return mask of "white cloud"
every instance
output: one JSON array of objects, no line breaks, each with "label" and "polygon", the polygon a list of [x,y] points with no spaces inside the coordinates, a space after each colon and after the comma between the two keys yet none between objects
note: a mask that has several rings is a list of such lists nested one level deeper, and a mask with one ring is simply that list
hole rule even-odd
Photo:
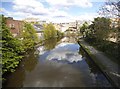
[{"label": "white cloud", "polygon": [[84,13],[84,14],[77,16],[74,17],[74,19],[83,20],[91,20],[91,21],[95,18],[99,16],[98,13]]},{"label": "white cloud", "polygon": [[14,0],[13,3],[14,3],[13,8],[13,10],[17,11],[13,14],[13,12],[9,12],[8,15],[11,16],[9,15],[13,16],[18,17],[20,16],[21,18],[32,17],[39,18],[43,20],[48,20],[49,18],[50,21],[55,18],[60,17],[60,18],[67,17],[69,16],[67,12],[57,9],[53,7],[45,8],[44,5],[39,1],[41,0]]},{"label": "white cloud", "polygon": [[[90,0],[90,2],[105,2],[109,0],[107,0]],[[115,0],[113,0],[113,1],[114,1]]]},{"label": "white cloud", "polygon": [[50,16],[54,17],[69,17],[68,13],[64,11],[56,10],[58,11],[54,12],[55,13]]},{"label": "white cloud", "polygon": [[34,7],[32,8],[37,7],[43,7],[43,6],[39,1],[35,0],[14,0],[13,2],[14,4],[20,6],[18,5],[23,6]]},{"label": "white cloud", "polygon": [[49,14],[49,13],[48,9],[44,8],[43,4],[36,0],[16,0],[12,3],[14,3],[13,8],[15,10],[20,11],[26,13],[30,13],[34,15],[45,15]]},{"label": "white cloud", "polygon": [[92,3],[88,0],[51,0],[53,1],[49,0],[44,0],[52,6],[61,7],[68,7],[73,6],[86,7],[92,7]]},{"label": "white cloud", "polygon": [[8,11],[3,8],[0,8],[0,12],[5,13]]},{"label": "white cloud", "polygon": [[[11,12],[4,9],[3,10],[4,13],[8,16],[14,17],[16,19],[22,19],[31,17],[34,18],[38,18],[42,20],[47,20],[53,22],[69,22],[77,20],[86,20],[90,19],[89,20],[93,19],[96,15],[95,13],[88,13],[81,15],[77,16],[73,16],[68,13],[66,9],[70,9],[68,8],[72,6],[85,7],[91,7],[92,5],[92,3],[88,0],[14,0],[13,3],[13,10],[15,11]],[[46,7],[45,6],[43,3],[43,2],[47,2],[50,6]],[[64,8],[61,7],[63,6]]]}]

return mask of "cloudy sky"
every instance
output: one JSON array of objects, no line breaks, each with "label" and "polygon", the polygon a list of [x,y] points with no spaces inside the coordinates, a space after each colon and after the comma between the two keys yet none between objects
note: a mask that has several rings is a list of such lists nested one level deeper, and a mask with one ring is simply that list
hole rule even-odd
[{"label": "cloudy sky", "polygon": [[2,0],[2,7],[0,7],[0,14],[4,14],[5,16],[14,17],[14,19],[22,20],[22,19],[31,17],[34,18],[39,18],[41,20],[47,20],[53,22],[67,22],[77,20],[92,20],[93,18],[98,16],[98,12],[100,7],[104,4],[105,0]]}]

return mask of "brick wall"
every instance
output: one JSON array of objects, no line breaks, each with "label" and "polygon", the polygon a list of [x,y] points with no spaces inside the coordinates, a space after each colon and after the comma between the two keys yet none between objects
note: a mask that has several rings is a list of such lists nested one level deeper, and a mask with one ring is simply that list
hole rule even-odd
[{"label": "brick wall", "polygon": [[20,35],[20,31],[22,31],[23,26],[23,22],[18,20],[14,20],[13,18],[7,18],[6,21],[6,25],[9,27],[10,31],[13,35],[13,36],[17,36]]}]

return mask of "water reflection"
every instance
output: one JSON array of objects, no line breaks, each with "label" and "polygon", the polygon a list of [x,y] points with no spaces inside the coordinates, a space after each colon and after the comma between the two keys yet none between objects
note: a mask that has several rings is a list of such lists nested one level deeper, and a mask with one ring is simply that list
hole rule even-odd
[{"label": "water reflection", "polygon": [[7,77],[7,80],[3,86],[4,87],[22,87],[23,85],[23,81],[25,81],[26,75],[25,76],[25,71],[21,65],[14,73],[10,74],[11,75]]},{"label": "water reflection", "polygon": [[[106,86],[110,86],[109,83],[101,72],[98,68],[97,66],[96,68],[96,66],[90,57],[86,54],[82,48],[80,50],[79,48],[79,53],[82,54],[83,57],[87,64],[88,64],[90,72],[90,76],[91,76],[93,81],[93,85],[97,87],[97,85]],[[88,60],[88,58],[89,58],[89,59]],[[104,81],[103,82],[103,80],[104,80]]]},{"label": "water reflection", "polygon": [[26,79],[26,74],[27,72],[31,72],[33,69],[34,71],[34,69],[36,66],[38,62],[37,57],[36,55],[32,55],[34,54],[34,50],[33,50],[30,52],[26,53],[26,55],[22,62],[21,61],[20,65],[14,73],[10,74],[11,75],[7,77],[7,81],[5,83],[3,87],[23,87],[24,86],[24,82]]},{"label": "water reflection", "polygon": [[44,42],[44,47],[46,50],[50,50],[53,49],[56,45],[58,41],[60,41],[61,38],[50,38],[52,39],[46,40]]},{"label": "water reflection", "polygon": [[67,61],[71,63],[80,61],[83,59],[81,57],[83,56],[79,55],[78,50],[79,52],[78,48],[79,50],[79,45],[78,44],[68,43],[62,43],[57,46],[52,50],[51,51],[46,59],[49,60],[54,60],[54,59],[62,61],[60,60],[64,61],[63,60]]},{"label": "water reflection", "polygon": [[[44,56],[48,53],[48,52],[47,53],[46,50],[47,47],[47,51],[48,51],[48,49],[51,51],[49,53],[44,60],[46,59],[47,60],[63,60],[61,61],[65,60],[63,61],[69,61],[70,63],[75,62],[81,61],[83,59],[81,57],[83,56],[78,53],[79,51],[79,47],[81,47],[77,44],[73,43],[70,43],[75,41],[75,39],[72,39],[68,37],[64,37],[62,40],[57,43],[56,39],[51,39],[48,41],[46,41],[46,45],[38,47],[37,50],[39,50],[39,55]],[[54,45],[59,44],[56,46]]]},{"label": "water reflection", "polygon": [[46,41],[44,45],[38,47],[36,51],[37,51],[38,54],[37,55],[35,51],[30,52],[23,62],[21,63],[20,68],[18,68],[16,72],[12,73],[9,77],[6,86],[12,86],[35,87],[93,87],[110,86],[110,85],[106,79],[102,74],[100,71],[89,58],[81,48],[78,44],[74,43],[75,39],[71,38],[64,38],[58,42],[57,43],[58,39],[51,39]]},{"label": "water reflection", "polygon": [[23,65],[26,71],[27,71],[31,72],[36,66],[38,62],[37,57],[37,56],[32,54],[34,54],[34,51],[30,52],[29,51],[29,55],[25,57],[25,61]]}]

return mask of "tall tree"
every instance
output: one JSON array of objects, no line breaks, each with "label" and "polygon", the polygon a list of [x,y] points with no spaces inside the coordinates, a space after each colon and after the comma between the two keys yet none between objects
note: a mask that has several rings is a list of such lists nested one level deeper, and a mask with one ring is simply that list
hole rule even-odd
[{"label": "tall tree", "polygon": [[104,6],[101,7],[103,8],[100,8],[100,14],[104,16],[111,17],[120,17],[120,1],[118,0],[108,0],[107,3],[106,1]]},{"label": "tall tree", "polygon": [[109,32],[111,28],[110,27],[111,22],[110,19],[102,17],[100,17],[102,18],[98,17],[96,18],[95,18],[93,22],[89,27],[89,28],[93,30],[94,34],[93,34],[98,40],[102,40],[107,38],[108,34],[108,32]]},{"label": "tall tree", "polygon": [[23,50],[22,45],[21,43],[18,39],[14,38],[10,32],[10,30],[6,25],[6,21],[5,23],[6,18],[2,15],[1,16],[2,20],[0,26],[2,29],[0,29],[0,34],[2,34],[2,39],[0,41],[2,44],[2,49],[1,47],[2,51],[2,74],[4,74],[6,72],[13,72],[16,66],[17,67],[19,63],[19,62],[22,57],[22,53],[24,52],[24,48]]},{"label": "tall tree", "polygon": [[101,7],[99,13],[100,11],[100,15],[107,17],[114,18],[114,21],[111,22],[116,25],[115,26],[113,29],[116,29],[116,32],[114,32],[118,34],[116,34],[117,38],[117,42],[120,43],[120,0],[108,0],[107,3],[106,1],[104,6],[102,6],[102,9]]},{"label": "tall tree", "polygon": [[82,26],[80,28],[80,33],[84,34],[83,35],[83,38],[86,34],[86,30],[87,30],[89,25],[88,24],[87,22],[84,22]]},{"label": "tall tree", "polygon": [[25,51],[26,50],[31,49],[34,47],[35,43],[37,43],[38,39],[38,37],[34,28],[31,24],[26,22],[25,24],[24,22],[24,28],[21,34],[22,42],[24,46]]},{"label": "tall tree", "polygon": [[52,23],[49,24],[44,27],[44,39],[48,39],[52,37],[55,37],[57,35],[57,31],[53,25]]}]

